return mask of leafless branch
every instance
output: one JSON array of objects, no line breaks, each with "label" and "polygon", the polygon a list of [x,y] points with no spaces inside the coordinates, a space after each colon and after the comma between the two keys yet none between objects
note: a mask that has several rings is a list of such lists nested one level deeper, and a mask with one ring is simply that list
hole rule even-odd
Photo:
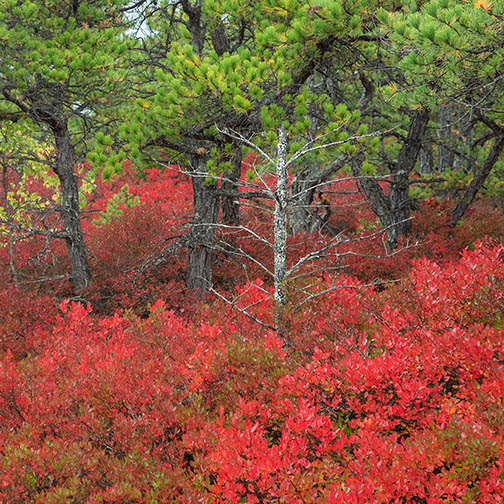
[{"label": "leafless branch", "polygon": [[384,132],[374,132],[369,134],[361,135],[355,135],[351,136],[344,140],[336,141],[307,148],[303,148],[295,153],[287,162],[287,168],[292,164],[298,159],[306,155],[307,154],[318,150],[325,149],[335,146],[342,145],[350,142],[367,138],[380,136]]},{"label": "leafless branch", "polygon": [[201,225],[223,229],[229,229],[239,231],[243,231],[248,233],[259,241],[272,248],[273,244],[263,237],[251,229],[241,225],[237,226],[218,223],[202,223]]},{"label": "leafless branch", "polygon": [[[216,296],[247,317],[252,320],[256,323],[265,328],[273,331],[277,331],[275,327],[267,323],[260,320],[255,316],[246,310],[258,304],[263,301],[259,301],[249,306],[245,309],[239,307],[236,303],[240,296],[234,301],[228,299],[217,291],[212,287],[209,287],[209,291],[216,295]],[[254,287],[258,287],[252,284],[249,288]],[[242,295],[247,292],[246,290]]]},{"label": "leafless branch", "polygon": [[290,277],[290,275],[306,262],[312,260],[320,259],[322,254],[326,251],[336,247],[339,244],[343,242],[340,238],[345,235],[342,231],[334,238],[333,238],[329,244],[315,251],[311,252],[298,260],[286,273],[286,278]]},{"label": "leafless branch", "polygon": [[273,159],[255,143],[248,139],[238,132],[231,129],[222,130],[217,126],[217,131],[230,137],[241,142],[257,151],[265,159],[274,167],[276,166],[276,161]]},{"label": "leafless branch", "polygon": [[312,300],[329,293],[338,290],[351,289],[358,290],[364,288],[380,285],[386,285],[392,283],[396,283],[402,280],[400,279],[394,279],[396,280],[379,281],[375,281],[364,284],[358,285],[337,285],[312,294],[305,299],[297,305],[298,308],[302,306]]}]

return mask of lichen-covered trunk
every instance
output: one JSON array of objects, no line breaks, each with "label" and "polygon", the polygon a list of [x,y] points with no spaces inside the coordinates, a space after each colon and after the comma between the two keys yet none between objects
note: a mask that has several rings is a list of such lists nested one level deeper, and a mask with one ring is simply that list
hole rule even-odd
[{"label": "lichen-covered trunk", "polygon": [[285,131],[282,126],[279,131],[276,170],[277,181],[275,193],[274,230],[274,298],[277,305],[285,305],[287,300],[285,290],[286,260],[287,238],[287,200],[288,176],[286,159],[287,151],[287,136]]},{"label": "lichen-covered trunk", "polygon": [[191,158],[192,170],[191,176],[193,189],[193,216],[188,247],[187,286],[202,298],[212,285],[213,252],[215,247],[215,238],[216,226],[219,210],[219,196],[217,183],[213,180],[209,182],[206,177],[208,174],[206,170],[206,159],[202,156],[195,156]]},{"label": "lichen-covered trunk", "polygon": [[78,183],[74,168],[74,151],[67,125],[63,120],[52,127],[57,149],[57,157],[55,169],[60,183],[61,195],[61,213],[70,265],[72,286],[77,293],[81,292],[89,284],[91,277],[85,245],[81,226]]},{"label": "lichen-covered trunk", "polygon": [[275,204],[273,220],[274,228],[273,246],[274,262],[274,286],[275,318],[276,334],[285,341],[286,335],[284,313],[283,314],[284,307],[287,303],[286,285],[287,259],[287,236],[288,184],[287,153],[287,136],[283,127],[280,127],[277,148],[276,171],[276,187],[273,193]]}]

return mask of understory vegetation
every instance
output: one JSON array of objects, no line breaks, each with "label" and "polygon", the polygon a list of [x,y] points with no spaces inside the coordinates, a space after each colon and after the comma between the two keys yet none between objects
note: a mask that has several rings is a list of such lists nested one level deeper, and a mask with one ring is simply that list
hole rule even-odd
[{"label": "understory vegetation", "polygon": [[[343,228],[350,242],[340,245],[362,255],[340,255],[336,269],[325,268],[292,286],[289,304],[282,308],[283,332],[279,336],[214,295],[201,301],[184,284],[184,253],[162,238],[186,233],[192,199],[186,176],[176,171],[151,171],[144,180],[133,184],[127,166],[123,177],[100,184],[90,196],[83,228],[89,240],[95,279],[86,294],[88,302],[68,300],[68,285],[60,279],[29,283],[24,279],[65,276],[65,249],[53,247],[46,255],[24,265],[22,258],[33,256],[37,240],[19,242],[15,248],[17,288],[9,271],[9,247],[2,248],[0,407],[1,414],[0,493],[3,503],[123,502],[429,502],[500,502],[504,490],[503,365],[504,250],[502,246],[503,216],[488,199],[479,201],[454,231],[444,224],[445,207],[434,198],[423,200],[416,211],[410,245],[394,257],[374,259],[383,254],[383,236],[357,241],[374,230],[375,217],[348,180],[331,193],[331,226]],[[245,265],[216,256],[215,289],[261,321],[274,325],[275,310],[270,297],[272,286],[251,263]],[[291,238],[287,247],[292,261],[333,238],[320,232]],[[248,246],[258,261],[268,264],[270,251],[232,231],[222,231],[221,239]],[[257,208],[244,211],[243,225],[267,234],[264,216]],[[309,282],[312,294],[327,292],[300,305]]]}]

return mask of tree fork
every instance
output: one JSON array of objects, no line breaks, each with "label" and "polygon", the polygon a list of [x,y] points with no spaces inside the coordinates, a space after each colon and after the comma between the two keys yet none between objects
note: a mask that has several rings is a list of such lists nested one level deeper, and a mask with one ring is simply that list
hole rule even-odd
[{"label": "tree fork", "polygon": [[429,110],[423,109],[416,112],[411,121],[407,137],[399,153],[397,161],[391,172],[390,187],[390,194],[386,195],[375,179],[361,177],[360,165],[364,159],[360,159],[352,164],[354,176],[359,177],[359,184],[371,204],[373,210],[380,220],[383,226],[388,229],[387,234],[388,247],[392,251],[397,245],[397,241],[400,236],[407,236],[411,230],[409,196],[409,175],[413,169],[419,156],[429,120]]},{"label": "tree fork", "polygon": [[498,160],[504,147],[504,136],[502,133],[501,136],[497,137],[493,146],[481,169],[476,172],[474,177],[469,186],[464,193],[456,206],[451,213],[451,219],[450,226],[455,227],[473,201],[477,193],[488,177],[493,167]]}]

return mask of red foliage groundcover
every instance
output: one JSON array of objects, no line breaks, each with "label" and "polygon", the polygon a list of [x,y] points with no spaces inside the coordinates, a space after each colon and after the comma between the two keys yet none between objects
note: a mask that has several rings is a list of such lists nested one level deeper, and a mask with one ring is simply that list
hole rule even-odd
[{"label": "red foliage groundcover", "polygon": [[[63,302],[47,323],[16,325],[15,345],[3,337],[0,367],[0,501],[8,503],[170,503],[174,502],[257,503],[500,503],[504,494],[504,412],[503,247],[478,242],[472,251],[465,251],[459,260],[440,266],[424,258],[417,261],[407,281],[378,292],[369,287],[335,290],[302,313],[293,314],[284,342],[265,329],[247,330],[249,322],[223,306],[213,312],[214,323],[188,323],[159,302],[152,307],[149,318],[141,319],[129,312],[99,318],[83,305]],[[303,316],[310,320],[316,308],[319,323],[301,324]]]}]

